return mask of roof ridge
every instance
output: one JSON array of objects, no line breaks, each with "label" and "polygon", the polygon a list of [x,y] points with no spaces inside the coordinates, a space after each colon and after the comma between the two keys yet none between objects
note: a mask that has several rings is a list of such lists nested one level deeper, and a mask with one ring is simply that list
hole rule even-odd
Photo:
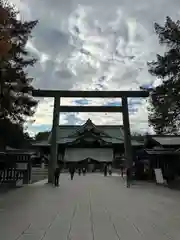
[{"label": "roof ridge", "polygon": [[[97,127],[123,127],[123,125],[97,125],[93,124]],[[60,125],[57,127],[69,127],[67,128],[72,127],[76,127],[74,128],[78,127],[81,127],[85,125]]]},{"label": "roof ridge", "polygon": [[172,138],[176,137],[180,137],[180,135],[169,135],[165,134],[167,135],[148,135],[151,137],[165,137],[163,138],[168,137],[172,137]]}]

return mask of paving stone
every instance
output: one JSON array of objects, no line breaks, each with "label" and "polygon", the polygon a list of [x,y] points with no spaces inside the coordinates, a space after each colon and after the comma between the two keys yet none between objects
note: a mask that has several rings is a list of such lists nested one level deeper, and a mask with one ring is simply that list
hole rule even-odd
[{"label": "paving stone", "polygon": [[75,178],[72,182],[67,174],[62,174],[60,178],[60,188],[55,188],[48,185],[44,181],[37,184],[25,187],[1,196],[0,207],[4,211],[0,211],[0,239],[11,240],[94,240],[127,240],[131,239],[136,240],[149,240],[153,239],[164,240],[180,240],[180,192],[161,187],[157,187],[155,184],[141,183],[137,183],[129,189],[125,188],[125,183],[120,176],[105,177],[100,174],[88,174],[84,176],[75,175]]},{"label": "paving stone", "polygon": [[30,234],[23,234],[16,240],[41,240],[43,238],[43,234],[41,233],[33,233],[35,234],[32,233]]},{"label": "paving stone", "polygon": [[85,240],[83,239],[89,240],[93,240],[93,224],[91,220],[91,215],[90,208],[89,199],[84,197],[84,199],[78,201],[78,205],[77,203],[75,210],[74,208],[74,215],[72,219],[72,224],[69,234],[69,238],[75,240]]},{"label": "paving stone", "polygon": [[[67,206],[63,206],[61,212],[53,222],[52,224],[47,231],[43,240],[48,240],[52,239],[53,240],[57,240],[61,239],[62,240],[66,240],[68,235],[69,235],[70,230],[71,226],[71,222],[73,217],[74,208],[74,204],[68,206],[68,204],[66,205]],[[67,202],[68,203],[68,200]]]}]

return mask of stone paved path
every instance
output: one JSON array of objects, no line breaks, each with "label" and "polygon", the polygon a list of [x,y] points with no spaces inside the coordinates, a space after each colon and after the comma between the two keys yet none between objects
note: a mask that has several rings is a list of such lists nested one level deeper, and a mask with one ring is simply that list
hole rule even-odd
[{"label": "stone paved path", "polygon": [[0,197],[0,239],[5,240],[120,240],[176,240],[180,240],[180,192],[173,191],[161,187],[157,187],[151,184],[141,184],[135,185],[130,189],[125,188],[123,182],[120,177],[115,176],[105,178],[99,174],[95,174],[84,176],[75,176],[74,181],[70,181],[68,175],[61,175],[61,184],[60,188],[53,188],[46,184],[40,183],[10,192],[6,195]]}]

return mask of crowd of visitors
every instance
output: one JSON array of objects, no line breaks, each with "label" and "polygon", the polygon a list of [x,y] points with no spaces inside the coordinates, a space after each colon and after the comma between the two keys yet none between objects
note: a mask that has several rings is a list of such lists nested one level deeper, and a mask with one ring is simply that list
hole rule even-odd
[{"label": "crowd of visitors", "polygon": [[[86,167],[82,167],[76,168],[75,166],[71,165],[68,170],[69,170],[70,178],[72,181],[74,178],[75,172],[77,172],[80,177],[81,174],[85,176],[87,172],[87,168]],[[61,171],[60,167],[59,166],[55,169],[54,174],[54,183],[55,187],[58,187],[59,185],[59,179]],[[107,176],[107,174],[112,175],[112,166],[110,165],[105,164],[103,169],[104,175],[105,176]]]}]

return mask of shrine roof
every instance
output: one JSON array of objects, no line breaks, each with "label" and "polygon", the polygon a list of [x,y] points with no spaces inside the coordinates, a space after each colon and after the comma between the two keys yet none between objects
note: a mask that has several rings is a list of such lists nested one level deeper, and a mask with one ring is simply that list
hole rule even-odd
[{"label": "shrine roof", "polygon": [[146,152],[150,155],[179,155],[179,152],[177,151],[174,150],[176,149],[167,149],[163,148],[161,149],[157,149],[153,148],[155,149],[145,149]]},{"label": "shrine roof", "polygon": [[[79,134],[80,134],[87,130],[88,132],[89,130],[87,129],[93,130],[99,133],[104,137],[117,138],[121,140],[124,140],[124,135],[123,126],[119,125],[95,125],[89,118],[84,125],[60,125],[58,128],[58,136],[57,138],[59,142],[62,138],[77,138]],[[48,141],[49,139],[50,141],[51,135],[50,133]]]},{"label": "shrine roof", "polygon": [[175,145],[180,145],[180,136],[166,135],[159,136],[155,135],[151,137],[162,145],[170,145],[168,146]]},{"label": "shrine roof", "polygon": [[[123,144],[124,142],[124,130],[122,125],[96,125],[89,119],[82,125],[61,125],[58,127],[57,142],[60,144],[64,144],[74,142],[79,138],[83,139],[83,137],[94,137],[102,140],[108,143],[117,144]],[[139,146],[144,144],[140,142],[135,140],[132,140],[132,144],[136,146]],[[49,143],[51,138],[51,134],[50,133],[48,140]]]}]

